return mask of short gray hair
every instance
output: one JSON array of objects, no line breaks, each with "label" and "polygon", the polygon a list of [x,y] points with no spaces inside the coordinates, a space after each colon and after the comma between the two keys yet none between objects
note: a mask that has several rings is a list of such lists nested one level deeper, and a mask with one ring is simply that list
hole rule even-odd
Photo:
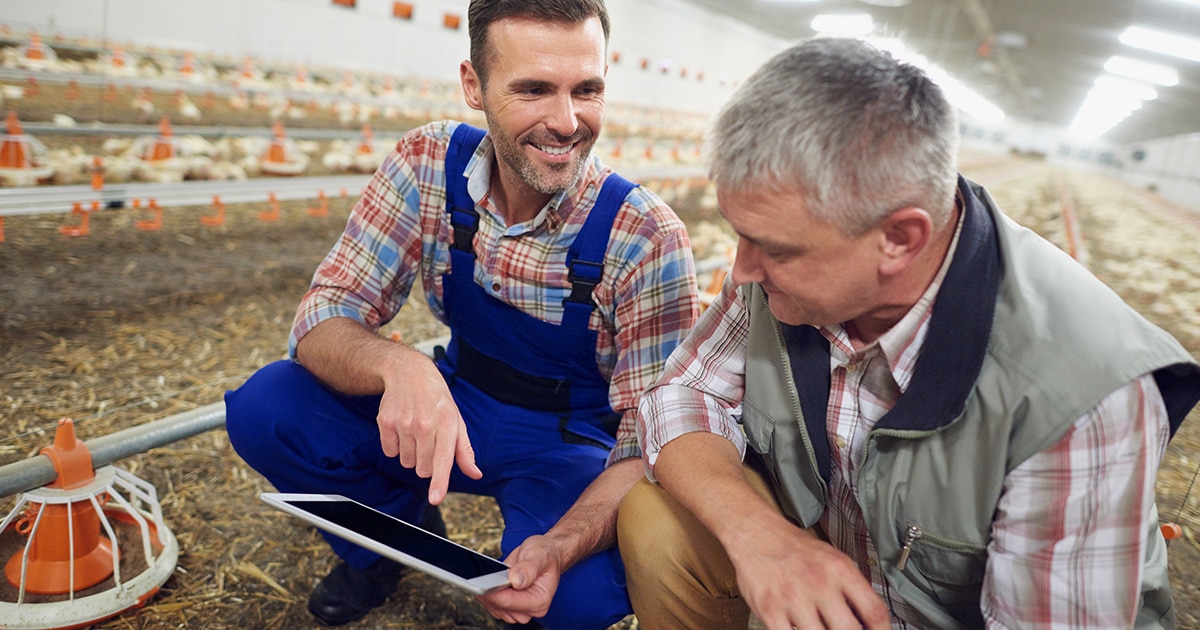
[{"label": "short gray hair", "polygon": [[912,205],[927,210],[938,228],[950,218],[956,190],[959,133],[955,111],[939,88],[924,71],[864,42],[847,38],[819,37],[799,43],[773,57],[745,82],[717,116],[709,138],[712,159],[710,175],[719,189],[742,193],[760,187],[773,192],[800,191],[805,208],[816,218],[832,224],[849,236],[860,236],[893,211]]}]

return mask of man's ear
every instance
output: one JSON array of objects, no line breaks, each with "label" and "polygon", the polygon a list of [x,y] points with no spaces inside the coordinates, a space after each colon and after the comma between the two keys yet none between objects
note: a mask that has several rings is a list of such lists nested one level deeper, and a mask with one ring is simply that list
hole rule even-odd
[{"label": "man's ear", "polygon": [[460,65],[460,80],[466,104],[472,109],[482,111],[483,109],[482,96],[482,87],[478,75],[469,60],[463,60]]},{"label": "man's ear", "polygon": [[881,274],[892,276],[898,275],[904,271],[929,243],[933,232],[932,218],[927,211],[917,207],[907,207],[893,212],[886,218],[881,226],[880,242],[882,257],[879,270]]}]

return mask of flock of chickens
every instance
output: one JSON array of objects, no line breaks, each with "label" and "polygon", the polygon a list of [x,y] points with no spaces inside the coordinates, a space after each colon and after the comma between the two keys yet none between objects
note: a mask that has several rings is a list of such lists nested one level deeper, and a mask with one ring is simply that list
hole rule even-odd
[{"label": "flock of chickens", "polygon": [[[98,173],[108,182],[170,182],[188,180],[235,180],[256,177],[373,172],[404,129],[438,118],[453,118],[484,126],[481,114],[464,106],[456,86],[328,69],[315,73],[301,66],[261,68],[248,58],[236,64],[228,60],[200,59],[191,52],[140,50],[78,42],[62,43],[62,56],[34,32],[22,37],[7,33],[13,45],[0,48],[0,68],[29,71],[26,82],[0,82],[0,103],[9,113],[4,145],[0,152],[0,186],[86,183]],[[610,106],[608,130],[596,150],[609,163],[622,168],[698,166],[706,116],[615,105]],[[158,131],[136,136],[91,131],[69,114],[87,99],[102,100],[105,120],[85,121],[158,124]],[[49,149],[37,136],[23,132],[18,112],[37,112],[42,121],[91,139]],[[327,141],[288,138],[286,126],[342,129],[346,135]],[[221,125],[226,128],[246,127],[247,133],[216,136],[174,132],[172,123],[182,126]],[[270,135],[263,134],[265,124],[273,125]],[[371,125],[384,129],[378,138]],[[251,129],[253,119],[265,123]]]}]

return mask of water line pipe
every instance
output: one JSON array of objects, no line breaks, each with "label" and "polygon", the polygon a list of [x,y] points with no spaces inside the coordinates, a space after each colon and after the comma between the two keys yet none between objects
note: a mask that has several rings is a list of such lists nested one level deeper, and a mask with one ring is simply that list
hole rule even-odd
[{"label": "water line pipe", "polygon": [[[123,458],[133,455],[222,426],[225,421],[225,406],[223,401],[99,437],[85,442],[92,456],[94,467],[99,468],[113,463]],[[28,491],[47,485],[56,479],[57,474],[49,458],[43,454],[32,458],[0,467],[0,498]]]}]

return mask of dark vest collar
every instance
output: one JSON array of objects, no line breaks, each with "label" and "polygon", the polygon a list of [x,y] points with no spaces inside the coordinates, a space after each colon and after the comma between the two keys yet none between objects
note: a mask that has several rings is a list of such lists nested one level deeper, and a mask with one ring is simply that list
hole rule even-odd
[{"label": "dark vest collar", "polygon": [[[990,212],[972,192],[968,180],[959,176],[958,187],[963,209],[962,227],[955,253],[934,303],[927,335],[909,387],[896,404],[877,424],[875,428],[905,431],[930,431],[945,427],[959,416],[980,372],[987,350],[1002,271],[997,230]],[[781,323],[792,366],[792,372],[810,437],[827,436],[826,421],[830,379],[829,368],[829,344],[815,328],[806,325],[794,326]],[[828,481],[829,447],[825,439],[813,439],[821,474]]]}]

